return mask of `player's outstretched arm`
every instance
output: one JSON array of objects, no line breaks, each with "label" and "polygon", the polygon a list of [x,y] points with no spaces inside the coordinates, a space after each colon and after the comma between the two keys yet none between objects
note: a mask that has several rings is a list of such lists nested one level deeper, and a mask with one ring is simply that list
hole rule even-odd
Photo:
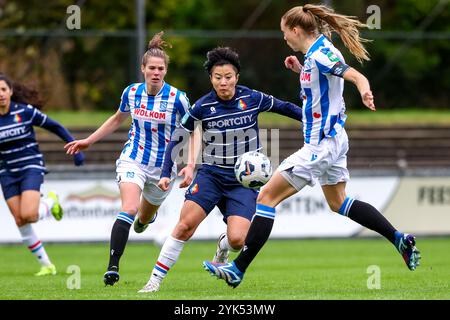
[{"label": "player's outstretched arm", "polygon": [[66,153],[72,155],[77,153],[88,148],[93,144],[108,135],[117,130],[129,115],[129,113],[125,113],[118,111],[116,113],[103,123],[101,127],[99,128],[87,138],[79,140],[75,140],[68,143],[64,146]]},{"label": "player's outstretched arm", "polygon": [[302,119],[302,108],[290,102],[277,99],[278,98],[273,98],[273,104],[269,111],[270,112],[278,113],[279,114],[290,118],[299,121],[303,120]]},{"label": "player's outstretched arm", "polygon": [[[40,126],[59,136],[62,140],[68,143],[74,141],[74,138],[66,128],[56,121],[53,120],[47,116],[44,121],[40,123]],[[74,155],[74,163],[76,166],[80,166],[84,164],[84,153],[80,152]]]},{"label": "player's outstretched arm", "polygon": [[302,121],[302,108],[290,102],[280,100],[270,95],[254,90],[254,95],[255,93],[257,99],[261,101],[259,107],[259,112],[273,112],[290,118],[295,120]]},{"label": "player's outstretched arm", "polygon": [[363,75],[359,72],[353,68],[350,68],[344,73],[343,78],[346,80],[351,82],[355,84],[359,91],[363,102],[366,107],[373,111],[377,111],[374,102],[374,98],[370,86],[368,79]]}]

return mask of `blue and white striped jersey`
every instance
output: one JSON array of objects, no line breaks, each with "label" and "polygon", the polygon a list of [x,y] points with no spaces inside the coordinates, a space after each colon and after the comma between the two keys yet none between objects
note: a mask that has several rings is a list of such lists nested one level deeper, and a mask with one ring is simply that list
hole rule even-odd
[{"label": "blue and white striped jersey", "polygon": [[131,159],[140,164],[155,167],[161,167],[163,163],[166,145],[169,142],[173,132],[179,125],[181,119],[184,115],[189,107],[189,101],[185,93],[166,83],[164,83],[160,91],[154,96],[148,95],[146,91],[146,83],[136,83],[127,87],[123,92],[119,109],[122,112],[129,112],[132,118],[132,123],[129,131],[128,138],[121,155],[120,159]]},{"label": "blue and white striped jersey", "polygon": [[236,86],[236,91],[235,95],[232,99],[225,101],[219,98],[214,90],[201,98],[189,109],[182,121],[182,126],[187,130],[192,132],[196,122],[201,122],[203,133],[203,140],[205,144],[203,151],[203,164],[223,168],[232,169],[238,157],[246,152],[261,150],[262,147],[259,140],[258,117],[260,112],[268,111],[278,113],[300,121],[302,116],[302,112],[301,108],[291,103],[277,99],[270,95],[242,86]]},{"label": "blue and white striped jersey", "polygon": [[340,51],[322,34],[309,49],[305,56],[304,65],[300,73],[301,93],[301,97],[303,100],[303,130],[305,143],[313,145],[318,145],[326,137],[332,137],[339,133],[344,127],[346,118],[345,111],[345,105],[343,97],[344,81],[342,77],[344,73],[348,68]]},{"label": "blue and white striped jersey", "polygon": [[32,106],[11,101],[9,113],[0,116],[0,174],[6,172],[19,174],[25,170],[30,169],[34,169],[46,172],[43,156],[39,149],[35,136],[33,126],[46,127],[49,117]]}]

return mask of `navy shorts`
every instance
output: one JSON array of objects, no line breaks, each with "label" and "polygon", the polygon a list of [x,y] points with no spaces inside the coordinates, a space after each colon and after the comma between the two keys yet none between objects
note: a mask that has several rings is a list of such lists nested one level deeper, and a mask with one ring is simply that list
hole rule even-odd
[{"label": "navy shorts", "polygon": [[185,199],[193,201],[202,207],[208,215],[216,205],[223,215],[226,223],[228,216],[241,216],[251,221],[256,209],[256,202],[258,191],[244,187],[236,180],[233,169],[210,168],[208,165],[200,167],[194,180],[186,192]]},{"label": "navy shorts", "polygon": [[4,173],[0,175],[0,182],[2,190],[5,200],[18,195],[27,190],[33,190],[40,191],[42,184],[44,180],[44,172],[36,170],[26,170],[19,173]]}]

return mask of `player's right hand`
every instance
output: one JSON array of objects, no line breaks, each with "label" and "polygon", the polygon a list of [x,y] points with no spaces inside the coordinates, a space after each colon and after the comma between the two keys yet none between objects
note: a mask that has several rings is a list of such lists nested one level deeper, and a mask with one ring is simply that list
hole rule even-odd
[{"label": "player's right hand", "polygon": [[164,191],[167,191],[169,188],[170,182],[170,178],[164,177],[163,178],[162,177],[158,183],[158,187]]},{"label": "player's right hand", "polygon": [[195,167],[196,166],[192,166],[188,165],[182,169],[178,175],[179,176],[184,176],[184,178],[182,182],[180,183],[179,187],[182,188],[188,187],[191,183],[193,179],[193,174]]},{"label": "player's right hand", "polygon": [[72,155],[79,153],[82,150],[84,150],[88,148],[91,144],[88,140],[89,139],[83,139],[81,140],[75,140],[68,143],[64,146],[64,150],[65,149],[67,154]]},{"label": "player's right hand", "polygon": [[376,108],[374,102],[374,97],[371,91],[369,90],[361,94],[364,105],[368,108],[373,111],[376,111]]},{"label": "player's right hand", "polygon": [[286,67],[287,68],[299,74],[303,66],[300,63],[297,57],[295,56],[289,56],[285,59],[284,63]]}]

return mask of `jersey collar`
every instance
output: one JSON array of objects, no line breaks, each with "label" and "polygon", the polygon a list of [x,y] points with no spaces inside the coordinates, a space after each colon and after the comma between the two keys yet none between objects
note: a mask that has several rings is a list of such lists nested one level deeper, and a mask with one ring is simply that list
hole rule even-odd
[{"label": "jersey collar", "polygon": [[322,46],[323,46],[324,42],[326,38],[322,33],[311,46],[308,50],[306,54],[305,53],[305,58],[307,58],[310,56]]},{"label": "jersey collar", "polygon": [[[157,94],[153,96],[154,97],[158,96],[162,94],[167,84],[164,80],[162,86],[160,89]],[[145,82],[144,81],[145,90],[145,94],[146,92],[147,96],[152,97],[147,91],[147,87]]]}]

